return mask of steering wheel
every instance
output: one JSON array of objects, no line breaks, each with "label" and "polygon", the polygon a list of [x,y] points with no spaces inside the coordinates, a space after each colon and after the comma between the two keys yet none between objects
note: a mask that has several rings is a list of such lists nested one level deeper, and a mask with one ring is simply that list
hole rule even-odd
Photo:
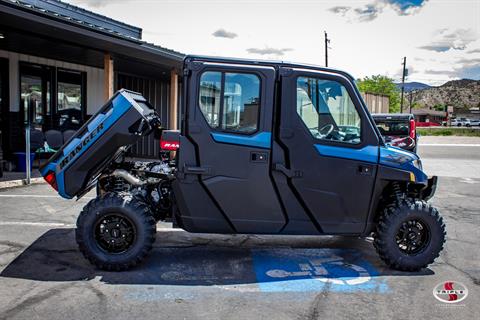
[{"label": "steering wheel", "polygon": [[318,132],[320,136],[320,138],[324,138],[326,137],[332,133],[335,127],[333,124],[327,124],[320,128]]}]

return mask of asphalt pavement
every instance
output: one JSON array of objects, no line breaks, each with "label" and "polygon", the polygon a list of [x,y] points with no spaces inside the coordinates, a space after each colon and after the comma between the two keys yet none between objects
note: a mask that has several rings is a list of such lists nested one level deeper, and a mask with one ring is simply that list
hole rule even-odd
[{"label": "asphalt pavement", "polygon": [[[134,270],[120,273],[100,271],[91,266],[79,252],[74,240],[75,220],[82,207],[93,197],[92,193],[78,201],[61,199],[47,184],[0,190],[0,319],[277,319],[480,319],[480,245],[480,139],[464,141],[425,137],[419,150],[428,173],[440,175],[437,195],[431,200],[445,218],[448,233],[445,248],[440,257],[428,268],[416,273],[401,272],[388,269],[378,257],[369,239],[349,237],[323,237],[190,234],[160,222],[154,249],[146,262]],[[432,293],[436,286],[447,281],[456,281],[464,284],[468,290],[468,297],[458,304],[446,304],[435,299]]]}]

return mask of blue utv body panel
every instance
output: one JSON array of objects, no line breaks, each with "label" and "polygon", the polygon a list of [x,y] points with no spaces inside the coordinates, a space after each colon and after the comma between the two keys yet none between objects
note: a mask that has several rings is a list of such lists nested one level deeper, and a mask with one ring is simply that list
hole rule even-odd
[{"label": "blue utv body panel", "polygon": [[212,132],[211,135],[213,139],[217,142],[248,146],[269,149],[271,145],[271,132],[260,132],[251,136],[224,133]]},{"label": "blue utv body panel", "polygon": [[315,144],[315,147],[320,155],[325,156],[353,160],[382,165],[406,171],[413,172],[415,176],[415,182],[425,184],[428,182],[428,176],[420,169],[413,165],[413,161],[419,160],[418,156],[412,152],[406,151],[400,148],[389,146],[366,146],[359,149],[344,147]]}]

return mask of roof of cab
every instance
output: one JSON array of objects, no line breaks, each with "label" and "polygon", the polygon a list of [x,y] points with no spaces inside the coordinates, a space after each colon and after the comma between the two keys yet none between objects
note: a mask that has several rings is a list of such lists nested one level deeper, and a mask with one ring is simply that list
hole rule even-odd
[{"label": "roof of cab", "polygon": [[344,71],[336,69],[324,67],[317,65],[311,64],[290,62],[278,60],[260,60],[239,58],[225,57],[204,56],[198,55],[187,55],[184,59],[184,63],[187,63],[196,61],[209,62],[231,64],[257,65],[262,66],[284,67],[297,68],[310,69],[314,70],[330,72],[340,74],[347,77],[352,81],[356,81],[354,77],[348,73]]},{"label": "roof of cab", "polygon": [[373,113],[371,114],[374,119],[383,120],[407,120],[414,119],[414,118],[413,114],[407,113]]}]

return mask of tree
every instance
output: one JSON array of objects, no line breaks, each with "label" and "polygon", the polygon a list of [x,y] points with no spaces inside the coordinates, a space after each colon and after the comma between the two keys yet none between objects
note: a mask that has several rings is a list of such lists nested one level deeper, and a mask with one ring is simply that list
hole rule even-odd
[{"label": "tree", "polygon": [[380,94],[385,95],[389,97],[389,112],[393,113],[400,111],[400,92],[396,85],[392,79],[386,76],[378,75],[374,75],[368,78],[368,76],[362,79],[357,80],[357,84],[360,91],[366,93]]}]

